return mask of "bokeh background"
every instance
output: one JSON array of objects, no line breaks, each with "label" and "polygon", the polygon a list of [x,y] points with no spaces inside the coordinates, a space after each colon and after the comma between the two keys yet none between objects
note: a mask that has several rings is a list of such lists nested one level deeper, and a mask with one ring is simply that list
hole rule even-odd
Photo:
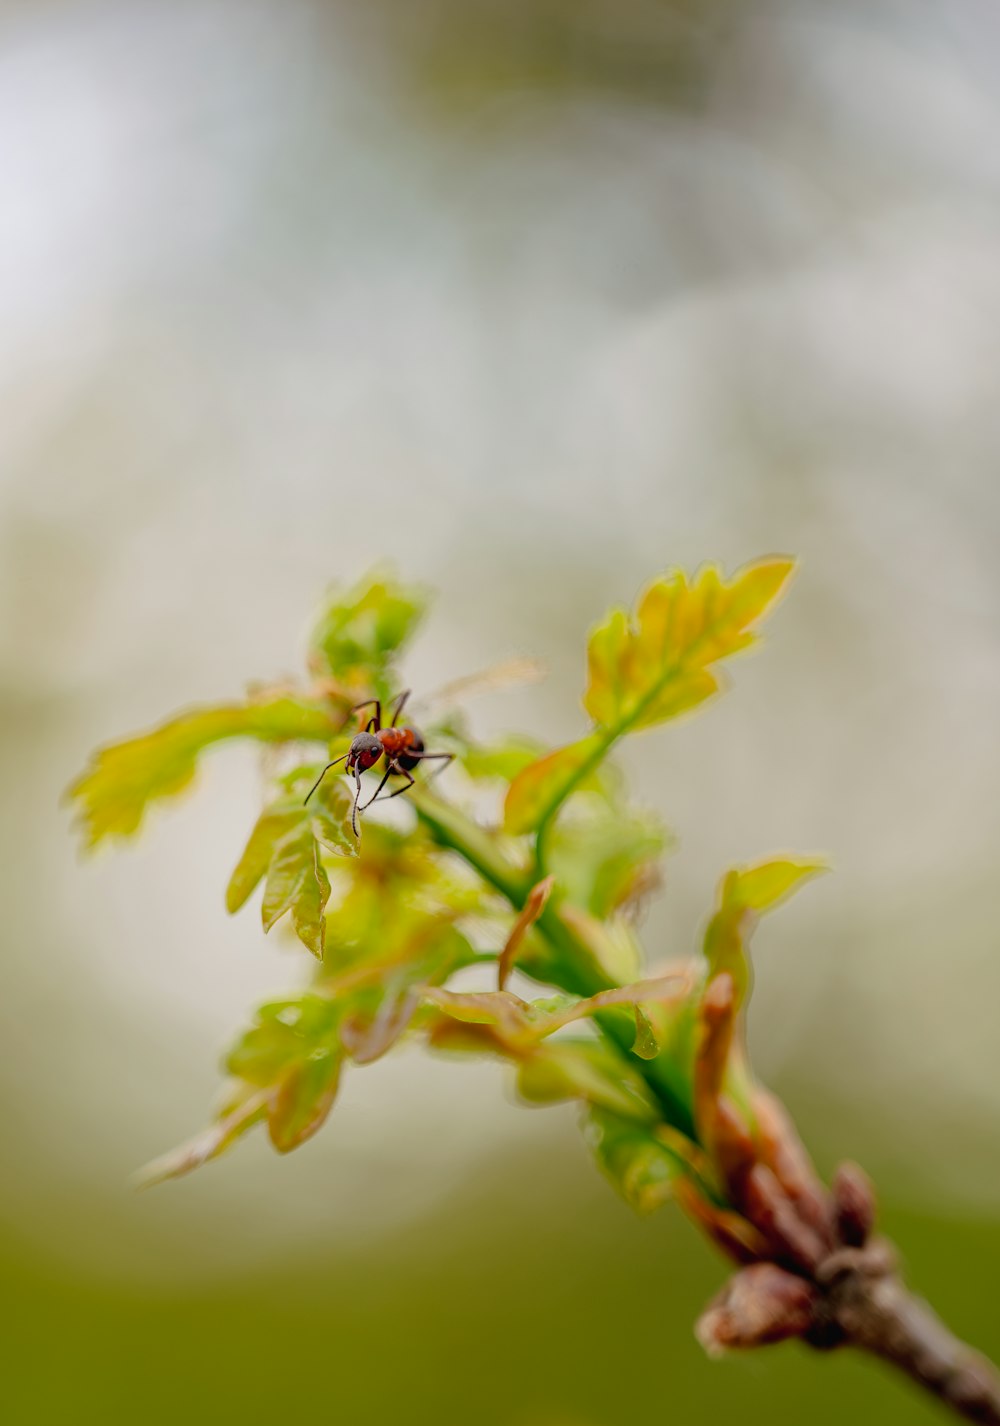
[{"label": "bokeh background", "polygon": [[979,1346],[1000,1353],[1000,876],[1000,8],[985,0],[192,0],[8,3],[0,15],[0,689],[4,930],[0,1004],[0,1398],[13,1426],[300,1421],[502,1426],[619,1426],[640,1421],[931,1422],[937,1413],[873,1365],[783,1348],[714,1366],[702,1357],[689,1327],[725,1270],[675,1212],[637,1222],[590,1166],[570,1111],[526,1111],[510,1103],[501,1071],[402,1054],[352,1077],[323,1135],[286,1160],[254,1140],[192,1179],[136,1196],[128,1173],[201,1125],[216,1087],[218,1052],[255,1000],[298,983],[300,953],[223,910],[222,891],[259,794],[252,750],[211,755],[195,797],[155,814],[138,845],[82,864],[57,799],[92,747],[187,706],[296,669],[303,631],[324,587],[386,557],[441,594],[406,672],[418,690],[521,652],[548,663],[546,684],[482,697],[469,710],[482,733],[520,727],[560,742],[578,733],[586,626],[665,565],[796,551],[803,568],[762,652],[738,664],[735,692],[698,718],[637,740],[624,757],[639,796],[664,814],[681,838],[645,931],[657,956],[691,948],[722,867],[782,848],[827,851],[838,869],[762,928],[750,1035],[757,1069],[787,1098],[823,1168],[849,1154],[872,1172],[915,1283]]}]

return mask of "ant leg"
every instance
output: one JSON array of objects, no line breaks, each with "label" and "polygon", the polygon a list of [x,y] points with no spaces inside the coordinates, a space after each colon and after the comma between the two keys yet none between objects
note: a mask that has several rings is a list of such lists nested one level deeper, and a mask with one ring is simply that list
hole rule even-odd
[{"label": "ant leg", "polygon": [[406,777],[408,781],[403,785],[379,800],[388,800],[407,791],[415,784],[415,780],[407,770],[401,767],[394,766],[390,768],[390,772]]},{"label": "ant leg", "polygon": [[381,704],[379,698],[371,698],[349,708],[344,721],[344,727],[350,719],[351,715],[374,704],[376,710],[373,718],[369,720],[365,731],[370,730],[373,723],[377,732],[381,726]]},{"label": "ant leg", "polygon": [[377,799],[388,779],[396,769],[390,761],[382,778],[374,794],[366,803],[361,805],[358,811],[364,811]]},{"label": "ant leg", "polygon": [[403,709],[407,700],[410,696],[411,690],[407,689],[400,694],[395,705],[393,712],[390,726],[394,727],[397,725]]},{"label": "ant leg", "polygon": [[305,806],[316,791],[330,769],[346,759],[349,754],[345,754],[330,763],[325,767],[305,798],[303,805]]},{"label": "ant leg", "polygon": [[421,761],[434,760],[441,760],[441,766],[433,770],[431,777],[436,776],[443,772],[448,763],[456,757],[455,753],[435,752],[408,752],[406,756],[420,759]]}]

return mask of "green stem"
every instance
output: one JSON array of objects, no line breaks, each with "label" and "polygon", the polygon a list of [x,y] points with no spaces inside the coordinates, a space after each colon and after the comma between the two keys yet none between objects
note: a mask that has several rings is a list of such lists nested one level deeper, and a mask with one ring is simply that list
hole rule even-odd
[{"label": "green stem", "polygon": [[[539,820],[536,832],[534,863],[537,877],[545,876],[547,868],[548,835],[560,809],[577,788],[599,767],[617,741],[631,730],[654,701],[661,696],[672,680],[683,675],[685,667],[679,662],[668,668],[640,699],[628,714],[612,727],[599,729],[593,734],[594,746],[586,760],[570,773],[556,794],[551,797]],[[697,646],[687,652],[689,658]]]},{"label": "green stem", "polygon": [[[537,878],[512,864],[497,846],[494,837],[448,803],[416,787],[409,795],[419,817],[439,845],[457,853],[519,911]],[[618,984],[603,968],[594,951],[561,916],[558,894],[551,899],[535,926],[552,954],[541,964],[518,963],[529,973],[572,994],[587,997]],[[630,1053],[636,1030],[631,1016],[619,1010],[608,1010],[594,1017],[601,1030],[628,1060],[630,1066],[643,1075],[657,1099],[666,1122],[697,1142],[692,1106],[679,1092],[663,1056],[645,1061]]]},{"label": "green stem", "polygon": [[541,879],[547,874],[548,834],[563,804],[579,785],[599,767],[616,741],[627,730],[623,727],[614,731],[607,730],[595,739],[594,749],[582,765],[570,775],[556,797],[552,799],[540,818],[536,832],[535,849],[535,867],[537,878]]}]

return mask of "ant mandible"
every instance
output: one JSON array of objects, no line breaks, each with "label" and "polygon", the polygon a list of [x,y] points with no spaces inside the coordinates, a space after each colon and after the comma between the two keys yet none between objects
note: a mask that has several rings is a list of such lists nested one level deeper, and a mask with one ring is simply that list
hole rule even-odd
[{"label": "ant mandible", "polygon": [[[416,783],[411,771],[423,761],[432,760],[450,761],[456,756],[452,753],[426,752],[421,733],[413,727],[396,725],[411,691],[406,689],[395,701],[390,725],[382,727],[381,703],[378,698],[369,699],[347,710],[349,715],[374,705],[375,713],[368,721],[364,730],[356,734],[347,753],[334,760],[325,767],[305,799],[307,804],[329,770],[341,762],[345,762],[345,771],[355,778],[357,788],[352,809],[352,825],[355,836],[359,838],[358,813],[367,809],[380,795],[388,779],[394,775],[405,777],[406,783],[388,794],[384,801],[406,791]],[[384,755],[386,760],[386,770],[373,796],[364,804],[359,806],[362,772],[374,767]]]}]

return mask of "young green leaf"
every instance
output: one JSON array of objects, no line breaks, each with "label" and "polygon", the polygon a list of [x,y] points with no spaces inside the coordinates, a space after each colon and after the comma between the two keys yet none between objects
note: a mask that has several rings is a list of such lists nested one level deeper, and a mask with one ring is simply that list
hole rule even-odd
[{"label": "young green leaf", "polygon": [[243,906],[267,872],[279,843],[299,826],[302,820],[297,808],[289,808],[283,804],[284,810],[267,810],[259,817],[238,863],[231,876],[226,893],[226,908],[232,915]]},{"label": "young green leaf", "polygon": [[330,706],[320,701],[283,695],[249,700],[246,704],[197,709],[179,716],[148,733],[106,747],[94,754],[87,769],[67,792],[75,803],[86,846],[93,847],[105,838],[125,838],[137,832],[149,802],[181,793],[194,780],[198,755],[213,743],[236,737],[250,737],[267,742],[306,740],[327,742],[341,718]]},{"label": "young green leaf", "polygon": [[338,1048],[331,1045],[319,1045],[287,1070],[270,1102],[268,1112],[268,1133],[274,1147],[281,1153],[289,1152],[310,1138],[324,1123],[335,1100],[339,1083],[342,1056]]},{"label": "young green leaf", "polygon": [[262,919],[265,932],[269,931],[286,912],[291,911],[294,928],[301,941],[319,960],[323,959],[325,934],[325,909],[330,893],[330,882],[319,856],[319,847],[310,827],[306,826],[287,836],[276,846],[268,869],[262,905]]},{"label": "young green leaf", "polygon": [[672,571],[650,585],[640,596],[633,613],[617,608],[591,634],[588,649],[588,681],[583,703],[595,726],[593,734],[525,768],[514,778],[507,796],[505,822],[507,831],[539,830],[539,862],[545,829],[563,802],[601,762],[616,740],[626,733],[648,728],[694,708],[718,691],[719,684],[708,666],[749,646],[756,639],[752,629],[778,598],[794,567],[794,560],[777,556],[744,566],[727,583],[714,566],[704,566],[690,581],[682,571]]},{"label": "young green leaf", "polygon": [[685,1160],[661,1142],[651,1130],[602,1107],[593,1107],[587,1114],[584,1133],[601,1169],[629,1204],[641,1214],[648,1214],[671,1198],[675,1181],[688,1169]]},{"label": "young green leaf", "polygon": [[415,630],[425,611],[428,593],[422,588],[404,585],[384,571],[375,570],[347,591],[334,590],[314,629],[310,643],[312,665],[331,675],[340,683],[385,697],[392,691],[385,682],[392,660]]},{"label": "young green leaf", "polygon": [[320,856],[320,845],[343,856],[357,857],[357,845],[350,828],[351,795],[341,782],[331,779],[321,784],[307,806],[303,802],[301,783],[313,776],[313,768],[305,768],[285,779],[291,790],[265,810],[255,826],[227,887],[226,906],[232,914],[246,902],[262,878],[267,877],[262,914],[266,932],[290,909],[296,932],[311,952],[322,959],[325,925],[323,913],[330,893],[329,881]]}]

